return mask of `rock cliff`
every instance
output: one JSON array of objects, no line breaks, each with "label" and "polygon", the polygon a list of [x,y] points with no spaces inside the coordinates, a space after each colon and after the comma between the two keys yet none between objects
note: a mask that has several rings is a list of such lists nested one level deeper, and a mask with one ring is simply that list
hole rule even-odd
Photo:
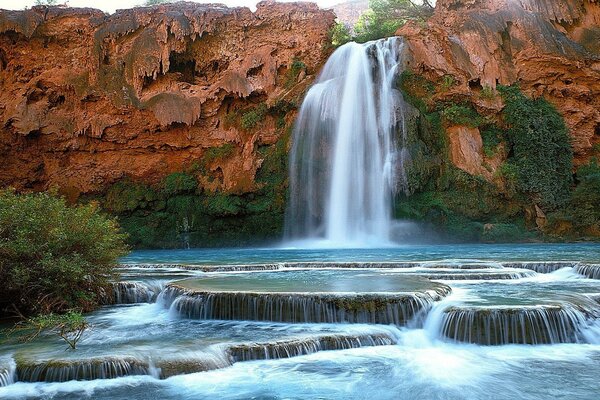
[{"label": "rock cliff", "polygon": [[[503,105],[494,95],[497,86],[518,83],[525,93],[533,97],[543,96],[555,106],[564,118],[571,135],[576,164],[584,163],[595,153],[600,141],[600,3],[594,0],[438,0],[434,16],[426,24],[408,23],[396,33],[406,38],[410,49],[412,69],[434,81],[450,79],[446,93],[437,97],[439,101],[460,97],[472,102],[482,114],[495,115]],[[473,160],[465,160],[464,153],[461,159],[456,159],[457,165],[468,171],[473,171]],[[471,151],[472,158],[482,157]],[[453,147],[461,147],[457,141]]]},{"label": "rock cliff", "polygon": [[102,192],[111,184],[124,178],[155,184],[170,173],[194,168],[203,189],[238,194],[252,192],[259,188],[255,176],[264,159],[265,151],[283,137],[292,120],[298,99],[328,56],[328,31],[335,18],[333,12],[321,10],[314,4],[261,2],[253,14],[249,9],[187,3],[121,10],[111,16],[94,9],[38,7],[22,11],[0,10],[0,89],[0,185],[22,189],[44,190],[54,187],[74,200],[82,194]]}]

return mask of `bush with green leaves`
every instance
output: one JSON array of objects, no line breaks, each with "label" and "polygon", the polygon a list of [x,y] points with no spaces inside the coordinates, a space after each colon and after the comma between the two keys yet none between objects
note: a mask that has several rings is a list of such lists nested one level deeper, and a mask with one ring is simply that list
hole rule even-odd
[{"label": "bush with green leaves", "polygon": [[265,103],[261,103],[254,108],[242,114],[241,119],[241,127],[246,130],[250,130],[254,128],[263,121],[268,111],[267,107]]},{"label": "bush with green leaves", "polygon": [[126,239],[115,220],[104,215],[95,204],[68,206],[63,198],[47,193],[19,194],[9,190],[2,190],[0,194],[0,279],[2,286],[0,293],[0,308],[6,312],[29,315],[63,312],[74,309],[85,311],[95,308],[115,277],[117,260],[127,252]]},{"label": "bush with green leaves", "polygon": [[533,99],[526,97],[517,86],[498,88],[505,101],[503,117],[508,126],[507,135],[512,155],[508,161],[515,167],[517,174],[517,183],[520,190],[529,195],[533,202],[549,211],[564,205],[569,201],[569,196],[572,183],[572,163],[573,155],[568,132],[562,117],[552,105],[543,98]]},{"label": "bush with green leaves", "polygon": [[68,349],[75,350],[77,345],[83,334],[90,326],[84,317],[80,312],[70,311],[63,314],[56,314],[52,313],[40,315],[25,319],[17,324],[8,332],[14,334],[21,334],[20,339],[23,342],[33,341],[43,332],[55,333],[57,335],[69,345]]},{"label": "bush with green leaves", "polygon": [[576,225],[581,228],[594,227],[600,229],[600,165],[595,157],[587,164],[579,167],[576,175],[578,183],[572,194],[569,207],[574,218]]},{"label": "bush with green leaves", "polygon": [[184,172],[175,172],[165,177],[163,181],[163,191],[166,195],[170,196],[179,194],[192,193],[198,188],[198,183],[195,177],[188,173]]},{"label": "bush with green leaves", "polygon": [[396,30],[410,20],[423,22],[433,14],[434,8],[429,0],[424,0],[417,2],[410,0],[369,0],[369,9],[361,15],[360,19],[354,27],[355,35],[354,40],[361,43],[386,37],[393,36]]},{"label": "bush with green leaves", "polygon": [[334,26],[330,29],[329,34],[330,42],[332,47],[336,48],[345,44],[352,40],[352,36],[350,31],[344,23],[340,22],[336,22]]},{"label": "bush with green leaves", "polygon": [[442,114],[445,120],[453,124],[458,125],[462,125],[476,128],[483,124],[483,119],[472,107],[467,105],[452,104],[447,107],[443,109]]}]

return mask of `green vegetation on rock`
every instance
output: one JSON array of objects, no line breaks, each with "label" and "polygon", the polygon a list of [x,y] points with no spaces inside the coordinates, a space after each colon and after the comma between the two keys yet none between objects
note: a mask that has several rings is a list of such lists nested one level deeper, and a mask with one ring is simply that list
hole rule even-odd
[{"label": "green vegetation on rock", "polygon": [[333,48],[336,48],[349,42],[353,39],[350,31],[345,24],[340,22],[336,22],[334,26],[330,29],[329,34],[330,43]]},{"label": "green vegetation on rock", "polygon": [[502,114],[508,126],[506,133],[512,155],[508,161],[516,167],[519,189],[530,196],[534,202],[547,209],[553,210],[568,203],[572,179],[572,163],[573,155],[568,132],[563,119],[553,106],[543,98],[535,99],[528,98],[521,93],[518,87],[499,87],[506,104]]},{"label": "green vegetation on rock", "polygon": [[[534,99],[525,96],[517,86],[497,88],[506,106],[499,115],[482,116],[477,112],[471,99],[454,95],[450,101],[442,95],[447,90],[448,80],[441,77],[437,83],[412,72],[403,72],[397,83],[406,101],[414,107],[413,117],[409,117],[409,145],[412,161],[407,171],[411,196],[400,195],[396,204],[396,216],[430,222],[442,230],[448,238],[468,241],[505,242],[540,239],[557,240],[600,237],[600,173],[595,160],[579,167],[574,183],[572,176],[572,163],[573,157],[568,131],[561,116],[552,105],[542,98]],[[491,182],[457,169],[450,163],[445,128],[449,125],[463,125],[480,128],[484,155],[489,158],[498,156],[507,158],[496,170]],[[547,224],[539,220],[539,210],[547,214]]]},{"label": "green vegetation on rock", "polygon": [[243,113],[241,116],[240,125],[243,129],[248,130],[254,129],[257,125],[263,121],[267,113],[267,107],[265,103],[260,103],[259,105],[252,109]]},{"label": "green vegetation on rock", "polygon": [[445,120],[454,125],[460,125],[472,127],[476,128],[483,124],[483,120],[481,116],[470,106],[461,104],[451,104],[443,109],[442,114]]},{"label": "green vegetation on rock", "polygon": [[[235,115],[231,122],[245,129],[252,129],[266,118],[275,119],[280,139],[272,145],[259,145],[256,151],[263,160],[255,176],[257,189],[248,193],[229,193],[218,190],[213,186],[220,175],[219,164],[236,154],[236,145],[232,142],[207,149],[201,158],[185,169],[166,176],[161,182],[151,185],[126,178],[111,185],[99,200],[107,210],[117,215],[123,229],[129,234],[131,245],[137,248],[170,248],[186,246],[204,247],[211,246],[242,246],[280,237],[283,228],[287,182],[287,152],[291,130],[286,123],[286,115],[296,107],[293,103],[285,100],[280,100],[270,107],[263,103],[245,110],[232,111],[229,115]],[[209,182],[209,187],[202,187],[202,182]]]}]

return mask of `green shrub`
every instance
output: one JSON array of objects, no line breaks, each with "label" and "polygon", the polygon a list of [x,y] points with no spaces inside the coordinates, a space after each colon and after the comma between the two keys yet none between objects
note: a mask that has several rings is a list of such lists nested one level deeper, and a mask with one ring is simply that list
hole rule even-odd
[{"label": "green shrub", "polygon": [[444,75],[441,87],[442,92],[443,91],[448,91],[451,87],[455,85],[455,80],[453,76],[451,75]]},{"label": "green shrub", "polygon": [[494,224],[484,225],[481,240],[485,242],[496,243],[507,243],[519,241],[523,241],[525,239],[529,239],[534,237],[533,233],[527,231],[526,227],[515,224],[509,223],[496,223]]},{"label": "green shrub", "polygon": [[26,319],[16,324],[8,333],[23,333],[20,337],[22,342],[28,342],[33,340],[39,336],[42,332],[48,332],[55,333],[69,345],[69,348],[75,350],[77,344],[81,338],[84,332],[89,326],[89,324],[80,312],[70,311],[64,314],[55,314],[53,313],[40,315]]},{"label": "green shrub", "polygon": [[433,13],[433,8],[428,1],[422,2],[417,2],[409,0],[369,0],[369,9],[362,14],[354,27],[355,35],[355,41],[362,43],[372,40],[393,36],[396,30],[410,20],[420,23],[424,23]]},{"label": "green shrub", "polygon": [[345,44],[351,41],[352,39],[349,28],[345,24],[340,22],[336,22],[334,26],[330,29],[329,34],[330,42],[332,47],[336,48]]},{"label": "green shrub", "polygon": [[0,293],[0,304],[18,311],[24,315],[65,311],[72,309],[89,310],[95,307],[114,276],[117,259],[126,253],[125,239],[116,222],[100,213],[94,204],[69,207],[62,198],[46,193],[19,195],[11,191],[0,191],[0,277],[3,287]]},{"label": "green shrub", "polygon": [[503,113],[504,120],[508,124],[507,137],[512,149],[512,156],[509,162],[516,167],[518,187],[521,191],[528,194],[534,202],[547,209],[552,210],[565,204],[569,199],[569,194],[572,181],[572,162],[573,154],[567,129],[561,116],[552,105],[542,98],[538,99],[530,99],[524,96],[517,86],[511,87],[498,87],[506,103]]},{"label": "green shrub", "polygon": [[298,58],[294,58],[287,72],[286,76],[285,87],[289,89],[296,83],[299,75],[301,71],[306,69],[306,65]]},{"label": "green shrub", "polygon": [[148,186],[142,183],[133,182],[127,179],[125,179],[116,183],[109,188],[106,194],[103,206],[109,211],[117,214],[121,214],[139,209],[144,209],[149,208],[152,204],[158,200],[158,193]]},{"label": "green shrub", "polygon": [[192,193],[197,189],[198,183],[195,177],[187,173],[183,172],[175,172],[165,177],[163,181],[163,191],[166,195],[171,196],[184,193]]},{"label": "green shrub", "polygon": [[442,114],[445,120],[452,124],[457,125],[462,125],[472,127],[478,127],[484,123],[483,119],[472,107],[463,105],[453,104],[443,109]]},{"label": "green shrub", "polygon": [[418,109],[421,113],[426,114],[428,110],[427,103],[435,92],[435,87],[434,83],[428,80],[423,76],[416,74],[409,70],[405,70],[399,75],[396,86],[401,90],[406,101]]},{"label": "green shrub", "polygon": [[576,176],[579,182],[572,194],[569,206],[571,212],[578,227],[587,227],[596,226],[600,229],[600,166],[595,158],[593,158],[587,165],[583,165],[578,168]]},{"label": "green shrub", "polygon": [[267,111],[267,107],[265,103],[262,103],[253,109],[242,114],[241,119],[241,127],[246,130],[250,130],[254,128],[261,122],[262,122],[266,115]]},{"label": "green shrub", "polygon": [[221,193],[214,193],[206,196],[203,202],[206,213],[211,216],[221,216],[219,217],[237,215],[243,211],[243,202],[238,196]]},{"label": "green shrub", "polygon": [[504,136],[504,132],[494,125],[488,126],[481,130],[481,134],[484,154],[488,157],[493,157],[496,153],[497,149],[499,145],[502,141]]},{"label": "green shrub", "polygon": [[233,155],[235,151],[235,145],[231,143],[226,143],[218,147],[212,147],[206,150],[203,156],[202,160],[204,165],[210,165],[215,161],[225,159]]},{"label": "green shrub", "polygon": [[483,89],[481,91],[481,97],[485,99],[490,100],[494,99],[496,95],[494,90],[488,85],[484,85]]}]

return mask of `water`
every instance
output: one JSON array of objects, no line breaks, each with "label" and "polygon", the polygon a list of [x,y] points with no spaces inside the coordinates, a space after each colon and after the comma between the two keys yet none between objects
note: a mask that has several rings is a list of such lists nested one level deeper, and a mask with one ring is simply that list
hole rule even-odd
[{"label": "water", "polygon": [[482,244],[408,245],[383,248],[331,249],[307,249],[288,247],[263,248],[201,249],[179,250],[153,250],[135,251],[122,260],[127,263],[204,264],[210,265],[275,263],[286,262],[342,262],[427,261],[434,260],[447,262],[486,261],[556,261],[567,260],[600,263],[600,244],[540,244]]},{"label": "water", "polygon": [[[87,317],[94,328],[85,334],[77,351],[65,351],[66,345],[56,336],[46,334],[30,344],[3,343],[0,350],[0,399],[181,399],[190,398],[249,399],[469,399],[549,399],[560,398],[597,399],[600,362],[600,281],[593,278],[600,253],[600,245],[504,245],[410,246],[393,249],[316,250],[302,253],[292,249],[229,249],[134,252],[125,260],[162,263],[162,267],[123,268],[122,302],[139,301],[144,303],[108,305]],[[233,295],[279,296],[283,304],[291,304],[304,295],[316,300],[335,297],[341,307],[357,307],[357,302],[346,303],[345,295],[372,296],[371,310],[387,306],[390,297],[398,293],[419,293],[437,287],[450,287],[452,291],[412,313],[408,321],[391,321],[393,325],[372,323],[346,316],[328,320],[339,323],[263,321],[257,307],[234,306],[238,314],[228,320],[212,319],[201,313],[188,317],[173,305],[189,296],[197,305],[220,310],[227,309]],[[222,266],[218,272],[176,268],[179,262]],[[276,266],[272,271],[239,271],[240,264],[263,268],[256,263]],[[219,306],[209,301],[205,293],[231,296]],[[170,287],[179,287],[188,292],[167,295]],[[288,258],[301,264],[284,262]]]},{"label": "water", "polygon": [[404,166],[408,159],[408,153],[405,148],[406,135],[402,110],[403,105],[401,93],[391,87],[400,65],[404,43],[401,38],[390,38],[364,44],[349,43],[336,50],[328,60],[322,72],[305,97],[295,124],[290,160],[290,196],[286,219],[286,239],[322,240],[329,246],[357,246],[391,244],[391,201],[394,189],[407,190],[407,181]]}]

